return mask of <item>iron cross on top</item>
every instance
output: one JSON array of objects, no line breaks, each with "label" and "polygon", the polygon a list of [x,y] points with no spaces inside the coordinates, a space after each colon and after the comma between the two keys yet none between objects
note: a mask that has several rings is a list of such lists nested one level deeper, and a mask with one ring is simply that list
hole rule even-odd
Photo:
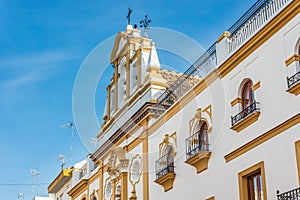
[{"label": "iron cross on top", "polygon": [[128,11],[128,13],[126,18],[128,21],[128,25],[130,25],[130,19],[132,11],[132,8],[131,10],[129,6]]}]

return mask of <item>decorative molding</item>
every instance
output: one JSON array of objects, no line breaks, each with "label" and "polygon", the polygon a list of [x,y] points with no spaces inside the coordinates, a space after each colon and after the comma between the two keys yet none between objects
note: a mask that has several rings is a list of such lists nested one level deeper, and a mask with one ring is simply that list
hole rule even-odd
[{"label": "decorative molding", "polygon": [[[135,187],[140,181],[142,173],[143,161],[141,156],[139,155],[141,154],[136,154],[131,160],[129,168],[129,180],[133,188],[131,194],[135,193]],[[135,176],[137,177],[134,177]]]},{"label": "decorative molding", "polygon": [[83,194],[80,199],[81,200],[85,199],[86,200],[87,198],[87,194]]},{"label": "decorative molding", "polygon": [[207,200],[215,200],[215,196],[213,196],[206,199]]},{"label": "decorative molding", "polygon": [[252,91],[254,91],[258,89],[259,87],[260,89],[260,81],[258,81],[258,82],[251,86]]},{"label": "decorative molding", "polygon": [[103,180],[104,178],[103,173],[104,175],[104,170],[103,161],[101,161],[98,163],[99,167],[99,189],[98,194],[99,200],[102,200],[103,198],[103,194],[104,196],[103,192],[104,184],[104,180]]},{"label": "decorative molding", "polygon": [[118,81],[119,77],[118,66],[113,66],[115,67],[114,70],[114,94],[113,93],[114,97],[113,96],[114,100],[113,98],[114,102],[114,106],[113,110],[116,112],[117,111],[119,106],[118,105],[118,98],[119,100],[118,96],[119,90]]},{"label": "decorative molding", "polygon": [[125,75],[126,73],[126,99],[129,99],[130,97],[130,82],[131,78],[130,71],[131,70],[130,67],[130,51],[127,51],[126,56],[126,62],[125,66],[126,70]]},{"label": "decorative molding", "polygon": [[163,176],[156,180],[154,181],[158,184],[164,187],[164,192],[166,192],[172,189],[173,187],[174,180],[176,176],[176,174],[174,173],[167,173],[167,174]]},{"label": "decorative molding", "polygon": [[266,200],[267,198],[266,185],[265,175],[264,162],[262,161],[247,169],[243,171],[238,174],[239,192],[240,196],[240,200],[246,200],[248,199],[247,178],[249,176],[253,173],[258,171],[261,173],[262,179],[263,198],[264,199]]},{"label": "decorative molding", "polygon": [[[132,186],[131,197],[128,199],[133,200],[137,199],[136,192],[136,187],[135,187],[140,181],[142,173],[142,157],[138,154],[136,154],[131,160],[129,168],[129,180]],[[133,178],[135,177],[133,176],[137,176],[138,177]],[[134,178],[135,180],[133,180]]]},{"label": "decorative molding", "polygon": [[[163,156],[164,149],[169,145],[171,145],[174,151],[173,154],[174,158],[176,156],[176,152],[177,142],[176,132],[175,132],[170,135],[169,134],[165,134],[165,136],[163,140],[159,145],[159,155],[160,157]],[[171,139],[173,140],[170,140]]]},{"label": "decorative molding", "polygon": [[286,91],[288,92],[295,95],[296,96],[300,94],[300,82],[299,82],[295,84]]},{"label": "decorative molding", "polygon": [[137,92],[133,93],[129,99],[128,105],[123,107],[129,107],[143,94],[148,90],[150,89],[151,83],[149,82],[145,84],[144,83],[143,87],[135,91]]},{"label": "decorative molding", "polygon": [[146,121],[147,123],[145,123],[144,128],[143,126],[145,133],[145,137],[142,144],[143,158],[143,200],[149,200],[149,172],[148,174],[149,170],[148,163],[149,159],[148,144],[148,131],[147,133],[148,126],[148,121]]},{"label": "decorative molding", "polygon": [[124,113],[127,108],[132,106],[135,101],[144,93],[150,88],[151,84],[149,81],[148,83],[144,85],[138,90],[136,90],[136,92],[132,94],[128,101],[128,103],[123,105],[123,107],[118,110],[114,115],[113,113],[113,117],[108,120],[105,124],[103,122],[101,129],[101,130],[97,137],[99,139],[108,129],[112,127],[113,123],[120,115]]},{"label": "decorative molding", "polygon": [[[104,154],[107,154],[110,149],[115,145],[117,145],[121,143],[122,141],[126,140],[126,135],[128,135],[134,128],[139,126],[141,122],[142,122],[147,118],[156,116],[157,112],[157,108],[155,103],[147,102],[137,111],[137,112],[133,114],[131,118],[126,121],[111,137],[107,139],[105,143],[101,146],[96,151],[91,157],[94,162],[98,162],[96,161],[101,158]],[[139,140],[139,137],[135,139]],[[139,141],[142,142],[142,140]],[[137,145],[140,143],[136,144]]]},{"label": "decorative molding", "polygon": [[111,180],[110,181],[110,177],[108,177],[105,181],[105,183],[103,191],[103,196],[104,200],[110,200],[111,196],[112,198],[113,190],[113,184]]},{"label": "decorative molding", "polygon": [[229,33],[231,32],[226,31],[217,39],[217,43],[218,43],[222,40],[224,39],[222,38],[229,38],[231,34]]},{"label": "decorative molding", "polygon": [[242,146],[228,154],[224,156],[226,162],[232,161],[234,159],[246,153],[256,147],[269,140],[286,130],[300,123],[300,114],[297,114],[292,117],[284,122],[275,127],[263,134],[254,139]]},{"label": "decorative molding", "polygon": [[293,55],[290,57],[285,61],[286,67],[287,67],[292,63],[295,61],[300,61],[300,55],[295,55],[297,54]]},{"label": "decorative molding", "polygon": [[[116,147],[111,151],[109,159],[107,164],[108,168],[107,170],[110,176],[115,176],[116,174],[120,174],[120,172],[128,167],[129,161],[126,157],[124,149],[121,147]],[[119,162],[118,166],[117,164],[117,158]]]},{"label": "decorative molding", "polygon": [[[131,194],[132,194],[130,199],[138,197],[136,195],[136,183],[137,185],[140,181],[141,176],[142,172],[142,157],[138,154],[137,154],[131,159],[131,163],[129,167],[129,180],[133,188],[131,192]],[[137,177],[134,177],[135,176]]]},{"label": "decorative molding", "polygon": [[229,129],[231,129],[237,132],[240,132],[241,131],[252,124],[257,121],[260,115],[260,112],[254,112],[252,113],[245,118],[240,121],[236,124]]},{"label": "decorative molding", "polygon": [[106,110],[107,109],[106,111],[107,119],[104,119],[104,123],[102,124],[106,124],[109,119],[110,119],[111,109],[110,102],[111,104],[111,87],[110,84],[107,88],[107,106]]},{"label": "decorative molding", "polygon": [[239,103],[242,103],[242,98],[238,97],[234,99],[231,103],[231,105],[232,107]]},{"label": "decorative molding", "polygon": [[203,109],[202,112],[204,112],[208,114],[210,118],[211,122],[212,120],[212,106],[210,103],[210,105]]},{"label": "decorative molding", "polygon": [[97,196],[94,194],[96,193],[95,188],[90,195],[90,200],[93,200],[93,197]]},{"label": "decorative molding", "polygon": [[67,169],[63,169],[59,175],[55,178],[53,182],[49,185],[48,190],[49,193],[55,193],[60,190],[63,185],[72,178],[72,170],[74,170],[69,168]]},{"label": "decorative molding", "polygon": [[208,162],[211,155],[211,152],[205,151],[201,151],[196,155],[185,161],[185,163],[186,163],[196,168],[196,170],[197,174],[198,174],[203,171],[207,169],[208,167]]},{"label": "decorative molding", "polygon": [[[211,126],[212,120],[212,105],[210,104],[202,110],[203,109],[199,108],[197,109],[194,117],[190,120],[189,121],[189,134],[190,136],[194,134],[194,130],[195,126],[196,126],[201,122],[205,122],[207,124],[208,128],[208,132],[211,132],[212,128]],[[203,114],[201,113],[207,113],[209,115],[209,119],[207,119],[201,115]]]},{"label": "decorative molding", "polygon": [[100,173],[98,169],[98,172],[95,173],[89,178],[88,183],[89,185],[93,182],[98,178],[99,178],[99,173]]},{"label": "decorative molding", "polygon": [[137,62],[137,88],[141,88],[142,83],[141,82],[141,50],[139,50],[135,53],[138,55]]},{"label": "decorative molding", "polygon": [[120,176],[121,182],[121,200],[128,200],[128,173],[126,172],[121,172]]},{"label": "decorative molding", "polygon": [[296,158],[297,163],[298,175],[298,181],[300,186],[300,140],[299,140],[295,142],[295,146]]},{"label": "decorative molding", "polygon": [[80,181],[73,187],[72,188],[67,194],[73,199],[74,199],[79,196],[79,195],[83,193],[84,190],[87,190],[88,179],[83,179]]}]

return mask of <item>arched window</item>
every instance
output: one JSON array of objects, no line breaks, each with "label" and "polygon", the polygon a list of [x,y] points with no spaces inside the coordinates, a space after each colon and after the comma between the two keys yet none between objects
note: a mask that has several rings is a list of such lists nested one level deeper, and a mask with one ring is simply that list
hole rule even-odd
[{"label": "arched window", "polygon": [[200,127],[198,132],[199,144],[199,148],[200,152],[202,150],[208,151],[209,150],[208,145],[209,145],[208,140],[208,135],[207,130],[208,132],[208,127],[206,122],[200,122]]},{"label": "arched window", "polygon": [[254,103],[254,94],[252,88],[251,88],[253,84],[251,80],[247,80],[247,81],[244,85],[242,89],[241,95],[242,103],[242,110],[244,110],[248,107]]},{"label": "arched window", "polygon": [[192,131],[192,135],[189,136],[186,140],[186,159],[185,163],[186,163],[196,168],[196,172],[199,173],[207,169],[208,167],[208,161],[212,152],[209,150],[209,146],[208,133],[209,123],[206,118],[202,117],[200,116],[202,115],[196,115],[196,116],[193,120],[193,124],[189,127],[193,128]]},{"label": "arched window", "polygon": [[174,151],[172,146],[171,145],[167,145],[164,150],[163,156],[165,157],[166,165],[167,168],[171,168],[169,169],[172,170],[174,166]]},{"label": "arched window", "polygon": [[156,162],[156,173],[157,179],[169,173],[174,173],[174,150],[172,146],[173,145],[167,144],[169,145],[166,145],[162,152],[162,157],[157,161]]},{"label": "arched window", "polygon": [[187,159],[194,157],[194,156],[199,154],[200,152],[207,151],[208,153],[209,149],[208,128],[208,125],[206,121],[202,120],[200,121],[198,121],[196,126],[195,126],[193,130],[193,134],[188,138],[186,140],[186,153]]},{"label": "arched window", "polygon": [[[231,116],[231,121],[232,127],[230,128],[236,131],[239,132],[251,124],[258,120],[259,114],[260,116],[260,111],[259,102],[257,102],[254,95],[254,90],[256,93],[256,91],[260,86],[260,81],[259,81],[254,84],[253,83],[251,79],[247,78],[248,79],[244,79],[240,85],[239,90],[239,96],[235,100],[231,102],[232,107],[235,107],[238,111],[237,115]],[[234,106],[237,105],[238,107]],[[247,120],[243,120],[246,119],[247,117]]]}]

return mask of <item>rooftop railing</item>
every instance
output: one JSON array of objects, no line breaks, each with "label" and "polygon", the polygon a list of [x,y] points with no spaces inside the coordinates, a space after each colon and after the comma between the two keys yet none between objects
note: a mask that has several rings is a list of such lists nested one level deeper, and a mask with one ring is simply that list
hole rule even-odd
[{"label": "rooftop railing", "polygon": [[293,0],[259,0],[227,31],[231,33],[230,39],[229,50],[230,53],[234,51],[244,43],[248,39],[275,16],[280,11]]},{"label": "rooftop railing", "polygon": [[[214,43],[205,53],[201,55],[199,59],[193,64],[168,88],[157,98],[158,106],[159,106],[163,107],[168,106],[168,107],[172,105],[183,96],[193,87],[199,82],[201,77],[202,78],[204,77],[208,74],[215,68],[216,64],[216,47]],[[192,82],[191,79],[195,79]],[[197,80],[198,77],[198,82]]]},{"label": "rooftop railing", "polygon": [[[227,31],[231,33],[229,45],[229,54],[235,51],[258,31],[267,23],[272,19],[293,0],[259,0],[232,26]],[[158,107],[161,107],[161,112],[159,114],[163,113],[167,108],[171,106],[183,96],[200,81],[195,81],[193,85],[189,80],[194,77],[198,76],[202,78],[206,77],[214,68],[217,64],[216,47],[216,43],[214,43],[205,53],[201,55],[199,59],[184,72],[178,79],[157,98]]]}]

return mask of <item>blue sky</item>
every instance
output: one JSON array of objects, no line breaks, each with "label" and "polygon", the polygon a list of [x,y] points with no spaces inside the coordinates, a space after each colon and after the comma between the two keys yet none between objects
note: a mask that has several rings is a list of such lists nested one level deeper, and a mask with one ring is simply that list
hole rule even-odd
[{"label": "blue sky", "polygon": [[[169,28],[183,33],[194,39],[204,47],[208,47],[244,13],[256,0],[241,1],[237,0],[201,1],[193,0],[181,1],[177,0],[167,1],[144,1],[112,0],[108,1],[94,0],[87,1],[53,0],[33,0],[29,1],[21,0],[0,0],[0,125],[0,164],[2,171],[0,178],[0,193],[2,199],[10,200],[17,199],[18,193],[23,192],[26,200],[31,198],[31,180],[30,169],[37,169],[41,175],[41,187],[40,194],[45,195],[47,186],[58,174],[60,170],[60,163],[57,159],[59,154],[64,154],[66,158],[66,164],[70,167],[69,154],[69,140],[72,129],[63,129],[59,126],[73,120],[72,109],[72,92],[75,79],[80,66],[84,59],[94,47],[109,37],[125,29],[127,22],[125,18],[129,4],[133,8],[132,23],[137,23],[147,13],[152,21],[151,26]],[[101,79],[96,96],[96,102],[97,114],[100,120],[106,96],[104,89],[111,75],[110,72]],[[75,131],[73,142],[73,161],[77,162],[85,158],[87,152]],[[168,55],[161,57],[167,65]],[[189,66],[179,66],[184,69]]]}]

